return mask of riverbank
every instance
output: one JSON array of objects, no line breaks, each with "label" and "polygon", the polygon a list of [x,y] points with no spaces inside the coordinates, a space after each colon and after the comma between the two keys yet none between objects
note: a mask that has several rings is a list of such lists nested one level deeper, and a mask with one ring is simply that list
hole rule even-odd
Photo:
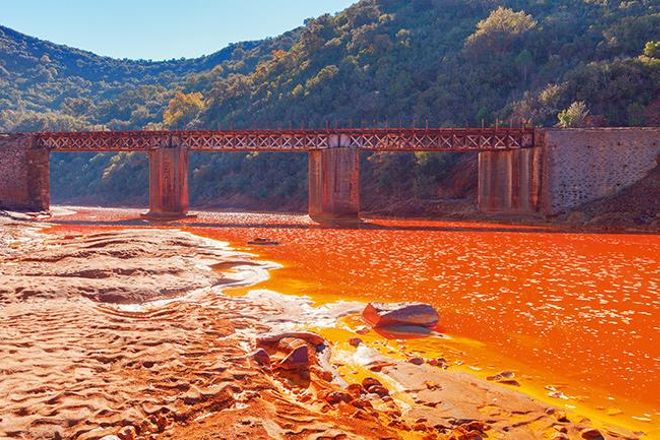
[{"label": "riverbank", "polygon": [[[265,219],[261,216],[240,215],[221,219],[204,215],[190,223],[175,225],[200,235],[225,235],[233,247],[168,228],[145,227],[130,211],[81,210],[78,214],[50,219],[57,224],[44,235],[29,225],[3,226],[4,235],[11,236],[3,253],[3,311],[10,320],[4,320],[2,349],[16,362],[0,394],[11,396],[10,417],[1,419],[0,429],[17,436],[17,426],[27,429],[63,426],[61,435],[88,438],[118,431],[118,426],[132,425],[157,438],[202,438],[213,431],[234,438],[249,434],[250,438],[300,438],[347,435],[359,438],[421,438],[448,437],[452,431],[486,429],[492,438],[536,438],[583,432],[591,424],[559,398],[554,405],[527,397],[528,372],[508,372],[488,364],[492,346],[472,347],[486,358],[481,366],[474,365],[465,350],[471,343],[455,335],[437,335],[419,340],[389,339],[365,328],[359,318],[360,303],[335,303],[336,297],[361,299],[343,285],[352,281],[363,289],[363,277],[341,266],[333,268],[346,281],[327,284],[326,265],[309,254],[310,245],[326,253],[330,264],[337,264],[331,242],[321,242],[317,232],[337,240],[336,231],[306,225],[304,219]],[[260,333],[292,329],[314,330],[327,339],[331,349],[330,375],[318,370],[303,387],[257,365],[248,357]],[[393,399],[367,394],[353,397],[350,402],[328,402],[327,390],[342,391],[348,383],[358,383],[367,377],[376,378],[385,385]],[[315,233],[304,237],[307,284],[295,276],[298,269],[284,254],[300,252],[300,231]],[[265,231],[282,242],[282,246],[266,248],[246,245],[245,237],[263,236]],[[613,428],[594,420],[604,434],[626,438],[638,437],[629,429]],[[336,290],[335,297],[312,292],[313,301],[277,293],[309,293],[309,284],[321,291]],[[442,311],[446,329],[455,330],[452,315]],[[406,277],[408,272],[385,266],[391,275]],[[398,246],[403,264],[410,250]],[[439,361],[440,352],[454,344],[454,350],[443,353],[446,359]],[[102,346],[106,363],[94,357]],[[349,415],[360,417],[360,424],[345,421]],[[211,391],[219,384],[224,391],[221,397]],[[420,366],[408,360],[419,357],[425,362]],[[265,262],[271,256],[285,267]],[[348,342],[357,337],[363,341],[355,346]],[[489,381],[480,375],[496,376],[507,373]],[[485,424],[464,426],[470,420]],[[259,252],[260,259],[243,251]],[[168,413],[159,424],[158,414]],[[17,368],[28,363],[32,368]]]}]

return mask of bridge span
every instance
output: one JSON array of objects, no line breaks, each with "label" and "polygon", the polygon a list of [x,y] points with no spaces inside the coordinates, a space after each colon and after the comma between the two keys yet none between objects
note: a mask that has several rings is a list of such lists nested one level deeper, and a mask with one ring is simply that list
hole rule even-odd
[{"label": "bridge span", "polygon": [[194,151],[306,151],[332,148],[353,148],[374,151],[482,151],[526,148],[534,146],[534,130],[525,128],[473,129],[424,129],[380,128],[382,129],[271,130],[190,131],[61,132],[57,133],[32,133],[35,146],[55,151],[145,151],[174,146]]},{"label": "bridge span", "polygon": [[309,215],[318,220],[357,218],[359,214],[359,152],[366,151],[476,152],[479,156],[478,205],[483,212],[541,214],[550,215],[620,189],[639,179],[654,166],[658,153],[658,128],[560,129],[498,128],[406,129],[402,128],[338,129],[319,130],[148,131],[51,132],[0,134],[0,209],[49,210],[49,153],[56,152],[140,151],[149,154],[150,217],[177,218],[188,213],[188,154],[197,151],[220,152],[241,151],[306,152],[309,157]]}]

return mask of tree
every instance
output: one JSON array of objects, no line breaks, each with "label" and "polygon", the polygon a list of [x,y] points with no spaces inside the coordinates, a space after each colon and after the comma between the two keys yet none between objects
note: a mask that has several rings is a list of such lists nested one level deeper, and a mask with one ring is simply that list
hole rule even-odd
[{"label": "tree", "polygon": [[469,47],[488,49],[499,51],[506,51],[517,37],[535,27],[537,23],[531,15],[527,14],[523,11],[515,12],[511,9],[500,6],[496,9],[492,11],[488,17],[477,24],[477,30],[467,38],[466,42]]},{"label": "tree", "polygon": [[202,111],[206,108],[206,104],[200,92],[187,93],[177,92],[174,97],[170,100],[166,109],[163,115],[163,122],[165,127],[177,129],[192,128],[195,124]]},{"label": "tree", "polygon": [[652,59],[660,59],[660,41],[650,41],[645,44],[645,46],[643,52],[644,56],[645,56]]},{"label": "tree", "polygon": [[558,114],[559,123],[558,125],[563,128],[568,128],[583,127],[586,119],[589,114],[589,109],[584,101],[577,101],[572,103],[569,107]]}]

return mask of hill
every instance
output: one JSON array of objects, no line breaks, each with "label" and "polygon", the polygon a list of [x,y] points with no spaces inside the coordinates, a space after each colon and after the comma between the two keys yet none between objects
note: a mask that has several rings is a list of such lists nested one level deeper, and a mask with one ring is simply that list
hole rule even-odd
[{"label": "hill", "polygon": [[[308,20],[304,27],[268,41],[238,44],[205,58],[154,63],[109,59],[21,36],[27,43],[3,43],[2,47],[19,47],[31,61],[9,65],[3,48],[0,57],[7,75],[13,75],[13,98],[0,99],[0,108],[11,109],[0,116],[0,128],[87,127],[98,124],[111,128],[171,127],[177,128],[272,127],[341,125],[474,126],[524,122],[533,125],[657,125],[660,87],[660,6],[654,1],[528,0],[361,0],[341,13]],[[192,157],[192,203],[241,208],[303,208],[306,200],[305,156],[268,154],[223,154]],[[441,196],[470,197],[468,180],[448,193],[439,186],[455,173],[458,166],[473,170],[471,159],[444,154],[377,154],[364,156],[365,205],[376,211],[402,201],[413,210]],[[144,182],[130,177],[145,174],[145,159],[137,155],[99,155],[90,159],[54,157],[55,200],[145,200]],[[49,48],[48,61],[56,60],[57,75],[50,78],[43,61],[44,47]],[[81,59],[95,60],[82,69],[76,63]],[[18,34],[4,31],[5,38],[16,40]]]},{"label": "hill", "polygon": [[48,129],[80,129],[95,125],[102,125],[111,129],[140,128],[146,123],[162,119],[163,109],[174,94],[174,90],[191,74],[208,71],[220,77],[234,73],[249,73],[265,57],[269,57],[273,50],[289,48],[295,39],[296,30],[275,39],[233,44],[213,54],[194,59],[177,59],[156,62],[144,60],[113,59],[31,37],[0,25],[0,131],[18,131]]}]

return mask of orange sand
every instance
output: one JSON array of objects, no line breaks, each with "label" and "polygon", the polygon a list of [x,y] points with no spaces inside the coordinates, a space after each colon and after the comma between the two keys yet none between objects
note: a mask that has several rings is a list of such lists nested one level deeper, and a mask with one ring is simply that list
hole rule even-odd
[{"label": "orange sand", "polygon": [[[393,301],[416,300],[432,303],[442,314],[440,330],[455,338],[440,346],[428,346],[423,340],[407,342],[423,352],[443,354],[451,362],[465,363],[462,368],[484,376],[503,369],[516,369],[526,390],[555,404],[599,414],[607,421],[642,430],[657,432],[658,358],[657,324],[660,236],[562,231],[550,226],[531,227],[443,221],[375,220],[356,228],[321,228],[302,216],[205,213],[182,223],[188,231],[229,242],[237,248],[256,252],[264,259],[276,261],[286,266],[272,273],[272,279],[257,286],[286,293],[309,295],[319,301],[350,299]],[[76,217],[63,217],[61,221],[108,220],[107,213],[95,219],[98,212],[82,210]],[[246,242],[256,237],[266,237],[283,243],[275,247],[246,246]],[[571,398],[566,400],[548,397],[544,386],[553,385]],[[115,213],[114,221],[134,218],[136,212]]]}]

